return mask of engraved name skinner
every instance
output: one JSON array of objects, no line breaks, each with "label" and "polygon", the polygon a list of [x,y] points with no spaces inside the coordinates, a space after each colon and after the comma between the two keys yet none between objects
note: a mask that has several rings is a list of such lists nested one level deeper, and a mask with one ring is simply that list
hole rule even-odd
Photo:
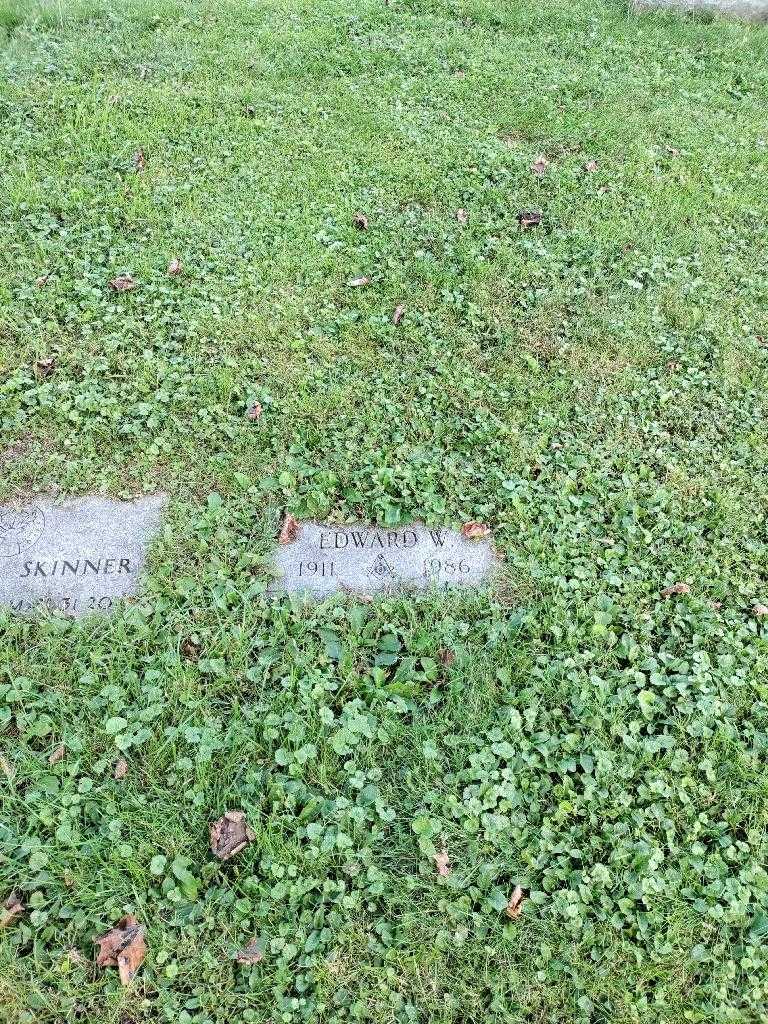
[{"label": "engraved name skinner", "polygon": [[129,574],[133,571],[130,558],[75,558],[71,560],[64,559],[48,560],[32,560],[24,562],[19,578],[38,577],[61,577],[110,575]]}]

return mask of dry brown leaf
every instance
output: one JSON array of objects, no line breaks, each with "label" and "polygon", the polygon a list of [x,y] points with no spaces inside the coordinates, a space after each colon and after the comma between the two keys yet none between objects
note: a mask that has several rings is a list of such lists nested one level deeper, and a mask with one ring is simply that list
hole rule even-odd
[{"label": "dry brown leaf", "polygon": [[368,285],[370,282],[370,277],[366,276],[362,276],[360,277],[354,278],[347,282],[348,287],[362,287]]},{"label": "dry brown leaf", "polygon": [[189,660],[196,660],[199,658],[202,648],[202,646],[196,637],[191,636],[184,639],[181,644],[181,654]]},{"label": "dry brown leaf", "polygon": [[34,371],[36,376],[40,379],[46,378],[54,372],[56,365],[56,360],[54,356],[37,359],[34,364]]},{"label": "dry brown leaf", "polygon": [[248,409],[246,415],[249,420],[258,421],[263,413],[263,406],[256,400]]},{"label": "dry brown leaf", "polygon": [[263,958],[263,953],[259,946],[259,941],[256,937],[248,942],[244,948],[237,953],[235,959],[237,963],[251,966],[260,962]]},{"label": "dry brown leaf", "polygon": [[24,905],[16,891],[12,891],[4,903],[0,912],[0,930],[10,925],[14,920],[18,916],[25,910]]},{"label": "dry brown leaf", "polygon": [[596,172],[598,169],[598,165],[597,161],[593,160],[588,160],[584,165],[584,170],[590,173]]},{"label": "dry brown leaf", "polygon": [[514,919],[519,917],[522,911],[522,905],[524,898],[524,893],[521,886],[516,885],[509,900],[505,911],[508,917]]},{"label": "dry brown leaf", "polygon": [[760,618],[768,616],[768,606],[761,604],[756,604],[753,608],[753,613],[756,617]]},{"label": "dry brown leaf", "polygon": [[487,524],[483,524],[478,522],[468,522],[463,525],[461,529],[462,536],[466,539],[480,539],[487,538],[490,534],[490,528]]},{"label": "dry brown leaf", "polygon": [[404,305],[398,305],[393,312],[392,321],[395,326],[399,324],[403,317],[405,310]]},{"label": "dry brown leaf", "polygon": [[353,217],[353,225],[359,230],[367,230],[369,223],[367,216],[358,210]]},{"label": "dry brown leaf", "polygon": [[437,869],[438,875],[442,877],[447,877],[451,874],[452,870],[449,857],[447,851],[444,847],[440,852],[436,853],[433,858]]},{"label": "dry brown leaf", "polygon": [[298,520],[289,513],[286,513],[284,519],[280,532],[278,540],[281,545],[286,545],[294,542],[298,535],[300,528],[300,524]]},{"label": "dry brown leaf", "polygon": [[128,764],[125,758],[121,757],[116,762],[113,774],[114,779],[121,782],[126,776],[128,772]]},{"label": "dry brown leaf", "polygon": [[211,850],[220,860],[227,860],[241,851],[256,837],[248,825],[243,811],[226,811],[222,817],[210,825]]},{"label": "dry brown leaf", "polygon": [[138,149],[133,156],[133,164],[137,173],[140,173],[144,171],[146,167],[146,158],[143,149]]},{"label": "dry brown leaf", "polygon": [[686,583],[682,582],[678,582],[660,591],[661,595],[665,597],[676,595],[683,595],[691,593],[691,587]]},{"label": "dry brown leaf", "polygon": [[540,176],[544,174],[550,165],[550,161],[544,154],[540,154],[530,166],[533,173]]},{"label": "dry brown leaf", "polygon": [[119,292],[125,292],[136,288],[137,284],[130,273],[125,272],[118,275],[109,281],[109,287],[113,290]]},{"label": "dry brown leaf", "polygon": [[145,929],[132,914],[123,918],[107,933],[93,942],[100,947],[96,962],[98,966],[118,966],[121,983],[125,986],[131,982],[144,959],[147,951],[144,937]]},{"label": "dry brown leaf", "polygon": [[167,270],[167,276],[176,276],[180,274],[183,268],[181,261],[175,257],[170,260]]},{"label": "dry brown leaf", "polygon": [[64,758],[66,749],[63,743],[57,746],[50,755],[48,759],[48,764],[52,766],[56,764]]},{"label": "dry brown leaf", "polygon": [[466,209],[461,208],[456,211],[456,219],[459,223],[463,225],[467,224],[468,220],[468,214]]},{"label": "dry brown leaf", "polygon": [[441,648],[438,652],[438,659],[441,665],[447,668],[453,665],[455,661],[455,653],[448,648]]},{"label": "dry brown leaf", "polygon": [[518,222],[523,229],[530,229],[540,225],[542,220],[542,215],[540,211],[526,210],[521,210],[517,215]]}]

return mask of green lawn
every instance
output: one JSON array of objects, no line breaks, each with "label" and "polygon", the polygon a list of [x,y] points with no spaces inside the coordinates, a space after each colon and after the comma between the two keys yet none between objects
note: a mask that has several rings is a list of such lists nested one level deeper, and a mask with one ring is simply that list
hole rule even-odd
[{"label": "green lawn", "polygon": [[[0,932],[0,1018],[10,1024],[292,1024],[296,1022],[622,1024],[764,1022],[768,1000],[768,621],[754,607],[768,601],[768,28],[666,15],[630,16],[621,0],[86,0],[21,4],[0,2],[0,501],[40,493],[169,493],[168,521],[153,550],[143,598],[109,620],[0,618],[0,902],[14,889],[27,907]],[[302,604],[265,598],[270,548],[285,510],[300,518],[491,525],[506,566],[492,594]],[[95,964],[93,940],[128,912],[147,925],[148,955],[131,987]],[[225,865],[210,853],[208,824],[229,808],[243,808],[257,838]],[[256,936],[264,957],[255,967],[236,964],[235,953]],[[519,918],[504,912],[516,884],[526,893]],[[119,294],[107,282],[124,272],[137,286]],[[523,230],[519,211],[541,211],[541,225]],[[441,877],[433,857],[446,850],[453,872]],[[662,596],[677,581],[691,593]]]}]

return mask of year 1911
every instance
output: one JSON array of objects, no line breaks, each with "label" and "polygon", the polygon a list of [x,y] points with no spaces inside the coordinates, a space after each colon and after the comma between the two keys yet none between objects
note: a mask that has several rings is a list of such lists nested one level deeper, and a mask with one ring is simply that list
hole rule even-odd
[{"label": "year 1911", "polygon": [[334,562],[326,562],[309,561],[305,562],[300,562],[298,568],[298,576],[311,576],[330,577],[334,576]]}]

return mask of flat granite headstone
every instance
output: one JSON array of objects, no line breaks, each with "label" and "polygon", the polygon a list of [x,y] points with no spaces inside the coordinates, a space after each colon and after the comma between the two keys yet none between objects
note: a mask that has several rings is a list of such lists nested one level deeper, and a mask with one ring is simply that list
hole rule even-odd
[{"label": "flat granite headstone", "polygon": [[643,11],[661,8],[684,13],[698,13],[717,14],[729,17],[761,22],[768,21],[768,0],[633,0],[633,6],[636,11]]},{"label": "flat granite headstone", "polygon": [[467,540],[458,532],[443,528],[430,528],[418,524],[390,529],[365,526],[340,526],[307,522],[301,525],[296,540],[278,548],[275,560],[280,576],[270,587],[270,593],[303,592],[318,598],[336,592],[367,594],[436,588],[478,586],[486,582],[497,562],[490,540]]},{"label": "flat granite headstone", "polygon": [[0,506],[0,605],[10,606],[13,611],[27,613],[42,609],[57,610],[76,617],[96,612],[109,612],[119,598],[135,595],[149,539],[159,526],[166,501],[165,495],[154,495],[129,502],[118,502],[99,497],[86,497],[55,502],[39,501],[20,507]]}]

